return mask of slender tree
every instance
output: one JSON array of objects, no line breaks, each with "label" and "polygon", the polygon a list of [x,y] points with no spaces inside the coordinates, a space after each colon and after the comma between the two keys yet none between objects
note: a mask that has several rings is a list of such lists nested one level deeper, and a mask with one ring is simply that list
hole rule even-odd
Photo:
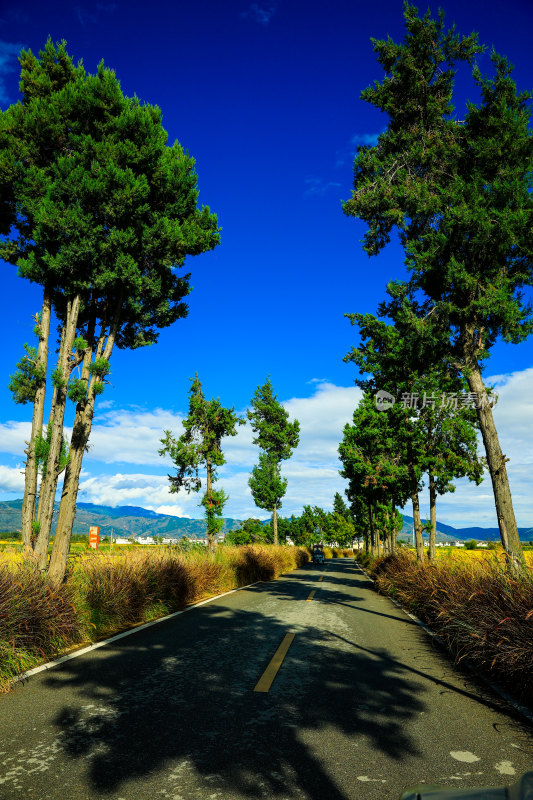
[{"label": "slender tree", "polygon": [[214,488],[214,483],[218,480],[217,469],[226,462],[221,446],[222,438],[229,436],[235,436],[239,425],[246,423],[234,414],[234,408],[224,408],[218,398],[207,401],[203,393],[201,382],[196,374],[190,389],[189,412],[183,423],[184,433],[177,439],[168,429],[161,441],[163,447],[158,451],[161,456],[169,455],[177,470],[177,474],[169,477],[171,492],[178,492],[183,489],[188,492],[198,492],[201,488],[202,483],[199,473],[200,468],[206,471],[206,490],[201,500],[206,516],[208,545],[210,552],[214,551],[216,535],[221,530],[223,509],[228,497],[223,490]]},{"label": "slender tree", "polygon": [[[0,254],[3,259],[17,265],[20,275],[43,287],[42,309],[36,316],[36,331],[38,343],[34,358],[35,390],[31,401],[33,408],[31,433],[26,452],[25,487],[22,510],[22,536],[26,550],[34,550],[40,525],[36,517],[37,483],[38,470],[36,452],[43,428],[50,325],[53,297],[60,305],[62,292],[68,292],[72,285],[71,281],[88,266],[82,258],[79,271],[76,258],[64,258],[57,241],[51,249],[42,240],[46,226],[54,227],[49,198],[58,178],[58,171],[70,152],[69,130],[73,124],[75,98],[85,76],[82,66],[75,67],[63,44],[54,47],[49,39],[38,60],[28,51],[23,50],[20,57],[22,101],[0,113],[0,212],[3,238],[0,244]],[[59,464],[63,433],[55,438],[52,454]],[[75,228],[73,209],[63,209],[66,227]],[[9,235],[14,228],[17,236]]]},{"label": "slender tree", "polygon": [[[114,348],[136,348],[157,342],[158,330],[187,315],[184,299],[189,292],[188,275],[177,274],[188,256],[213,248],[219,240],[216,218],[205,208],[197,208],[198,193],[193,161],[177,143],[169,147],[158,109],[124,96],[114,73],[100,64],[96,75],[87,75],[81,66],[75,68],[63,46],[54,47],[50,41],[38,59],[30,51],[21,53],[23,101],[2,115],[1,136],[7,143],[5,159],[15,162],[13,189],[1,207],[14,206],[19,239],[3,241],[3,256],[17,265],[21,274],[44,287],[39,338],[49,340],[44,322],[46,301],[54,309],[60,329],[57,367],[52,374],[53,390],[50,417],[50,440],[35,519],[35,444],[42,432],[41,398],[35,397],[32,439],[28,449],[27,486],[23,528],[27,545],[33,542],[27,531],[37,531],[35,553],[41,568],[45,567],[63,444],[63,424],[68,397],[75,403],[76,409],[49,572],[54,582],[60,582],[64,574],[73,524],[82,459],[88,445],[96,398],[104,389]],[[0,177],[6,171],[4,160],[0,166]]]},{"label": "slender tree", "polygon": [[[281,500],[285,493],[287,482],[281,476],[280,467],[281,461],[290,458],[293,450],[298,445],[300,428],[298,420],[289,423],[288,413],[278,401],[269,378],[264,384],[256,389],[247,414],[256,437],[252,440],[261,450],[258,466],[254,468],[249,484],[255,501],[258,506],[272,512],[272,521],[274,544],[278,544],[277,512],[281,505]],[[261,505],[264,501],[268,505]]]},{"label": "slender tree", "polygon": [[274,460],[268,453],[263,451],[259,455],[259,462],[253,469],[248,482],[255,505],[273,514],[274,543],[278,544],[277,510],[282,507],[282,499],[285,494],[287,486],[287,479],[281,476],[279,463]]},{"label": "slender tree", "polygon": [[[475,66],[472,75],[482,101],[469,104],[459,120],[454,114],[452,104],[456,65],[462,62],[470,63],[481,50],[475,34],[462,38],[452,29],[446,32],[442,12],[436,21],[428,13],[421,19],[414,4],[404,4],[406,34],[403,44],[390,39],[372,42],[386,77],[363,92],[362,98],[389,115],[389,124],[375,147],[360,147],[355,160],[353,197],[344,204],[344,211],[369,223],[363,246],[369,254],[377,254],[388,242],[393,228],[398,229],[411,275],[408,285],[426,298],[423,319],[441,334],[439,351],[456,364],[468,382],[471,392],[481,398],[487,393],[482,376],[483,363],[494,343],[500,338],[512,343],[523,341],[533,329],[531,306],[524,300],[522,288],[533,283],[533,229],[530,223],[533,206],[533,135],[530,125],[530,92],[517,93],[506,58],[492,53],[493,76],[486,76]],[[518,566],[523,560],[506,469],[507,457],[502,453],[490,403],[478,403],[477,412],[491,478],[501,541],[511,561]]]}]

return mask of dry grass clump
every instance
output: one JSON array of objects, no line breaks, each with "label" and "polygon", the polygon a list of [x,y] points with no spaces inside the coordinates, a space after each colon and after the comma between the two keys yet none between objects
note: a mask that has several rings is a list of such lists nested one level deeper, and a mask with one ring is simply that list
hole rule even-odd
[{"label": "dry grass clump", "polygon": [[213,595],[261,580],[270,580],[307,562],[310,556],[304,548],[250,545],[245,547],[218,547],[214,555],[200,550],[187,552],[171,547],[112,553],[88,553],[71,562],[66,583],[58,590],[54,590],[34,565],[10,558],[0,564],[0,690],[5,689],[14,676],[41,661],[55,656],[63,649],[81,641],[93,640],[169,613]]},{"label": "dry grass clump", "polygon": [[[344,548],[328,546],[326,544],[323,549],[325,559],[338,558],[354,558],[354,550],[350,548]],[[313,546],[309,546],[305,548],[311,560],[313,555]]]},{"label": "dry grass clump", "polygon": [[218,591],[227,584],[224,566],[207,553],[177,553],[171,549],[123,553],[91,555],[78,559],[73,568],[69,580],[76,588],[80,606],[88,613],[91,630],[91,638],[172,612]]},{"label": "dry grass clump", "polygon": [[345,548],[333,547],[331,549],[332,557],[337,558],[353,558],[354,554],[353,550],[349,548]]},{"label": "dry grass clump", "polygon": [[396,597],[403,606],[412,610],[439,634],[458,662],[465,658],[477,669],[498,681],[509,686],[526,700],[533,701],[533,574],[528,569],[519,574],[510,570],[497,559],[480,559],[450,558],[433,565],[418,566],[412,554],[400,551],[395,555],[379,559],[370,567],[379,590]]},{"label": "dry grass clump", "polygon": [[217,554],[228,566],[233,571],[235,578],[233,586],[243,586],[260,580],[265,581],[272,580],[281,574],[302,566],[310,560],[310,556],[306,548],[300,547],[293,547],[255,544],[238,547],[217,547]]},{"label": "dry grass clump", "polygon": [[300,566],[308,557],[303,548],[295,548],[251,545],[243,547],[218,547],[214,555],[204,551],[181,552],[176,548],[160,548],[138,552],[90,555],[76,561],[69,579],[76,587],[80,606],[88,613],[93,639],[111,630],[115,630],[169,613],[210,596],[260,580],[272,580],[280,574]]},{"label": "dry grass clump", "polygon": [[62,648],[83,640],[84,636],[84,625],[75,607],[73,587],[63,586],[59,589],[54,589],[33,565],[14,563],[4,564],[0,564],[0,690],[4,690],[13,677],[44,659],[52,657]]}]

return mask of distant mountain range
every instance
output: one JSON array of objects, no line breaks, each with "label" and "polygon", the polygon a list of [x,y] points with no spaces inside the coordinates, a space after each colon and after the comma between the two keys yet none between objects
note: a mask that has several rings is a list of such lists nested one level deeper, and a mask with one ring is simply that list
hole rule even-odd
[{"label": "distant mountain range", "polygon": [[[79,502],[77,508],[73,530],[74,534],[87,534],[90,526],[100,526],[100,537],[108,535],[127,537],[144,535],[177,538],[185,536],[189,538],[203,538],[206,533],[206,520],[185,518],[161,514],[139,507],[132,506],[112,507]],[[21,527],[21,519],[22,499],[0,502],[0,531],[18,531]],[[226,532],[240,526],[240,520],[225,518],[222,531]],[[58,504],[55,504],[54,521],[51,531],[55,532],[55,523],[57,516]]]},{"label": "distant mountain range", "polygon": [[[461,541],[472,540],[470,539],[485,541],[500,541],[500,533],[498,528],[467,527],[463,528],[455,528],[452,526],[437,522],[437,541],[448,541],[455,539]],[[412,535],[414,521],[412,517],[402,515],[404,523],[401,531],[400,538],[409,539]],[[521,542],[533,541],[533,527],[527,528],[518,527]]]},{"label": "distant mountain range", "polygon": [[[203,538],[206,533],[206,522],[201,519],[193,519],[160,514],[140,507],[130,506],[114,507],[78,502],[73,532],[77,534],[87,534],[90,526],[100,526],[100,536],[110,535],[127,537],[144,535],[174,538]],[[458,528],[437,522],[437,541],[464,540],[474,539],[499,541],[499,528],[468,527]],[[21,527],[21,517],[22,499],[0,502],[0,532],[18,531]],[[403,525],[400,537],[408,540],[412,536],[413,518],[403,514]],[[227,532],[240,526],[241,520],[225,517],[222,530]],[[521,541],[533,541],[533,527],[529,528],[519,528]],[[57,514],[56,503],[53,531]]]}]

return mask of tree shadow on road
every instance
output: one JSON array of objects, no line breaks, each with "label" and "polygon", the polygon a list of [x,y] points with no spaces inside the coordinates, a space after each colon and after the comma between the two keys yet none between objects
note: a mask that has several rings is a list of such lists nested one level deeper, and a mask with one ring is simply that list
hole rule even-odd
[{"label": "tree shadow on road", "polygon": [[[425,709],[420,688],[401,665],[390,660],[386,651],[361,652],[321,629],[301,626],[269,693],[254,692],[255,686],[288,629],[274,617],[237,608],[233,599],[222,599],[93,652],[92,657],[77,658],[58,667],[45,680],[49,690],[68,688],[75,701],[58,713],[56,721],[67,756],[88,765],[87,788],[90,797],[104,797],[123,792],[129,782],[148,780],[160,771],[159,796],[188,798],[210,796],[196,787],[199,779],[222,797],[267,797],[347,800],[346,790],[328,773],[328,755],[322,752],[324,731],[335,745],[335,732],[348,736],[350,770],[358,763],[357,746],[363,737],[381,754],[397,760],[418,754],[406,731],[407,720]],[[277,582],[269,586],[274,596],[280,588]],[[261,591],[268,595],[268,584]]]}]

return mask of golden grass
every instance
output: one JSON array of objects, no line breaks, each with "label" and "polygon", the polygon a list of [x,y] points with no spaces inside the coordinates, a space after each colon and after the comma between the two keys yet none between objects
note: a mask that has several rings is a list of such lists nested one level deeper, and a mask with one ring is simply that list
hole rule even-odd
[{"label": "golden grass", "polygon": [[167,614],[211,596],[258,581],[271,580],[308,562],[310,557],[306,548],[266,545],[253,545],[242,547],[218,547],[213,555],[203,549],[184,552],[175,547],[128,548],[126,552],[121,548],[111,552],[85,551],[69,562],[67,580],[60,589],[54,589],[31,561],[23,561],[20,552],[4,550],[0,557],[0,690],[7,688],[14,676],[43,660],[55,656],[60,650],[84,641],[90,641]]},{"label": "golden grass", "polygon": [[394,556],[373,560],[365,556],[363,560],[375,579],[377,590],[395,597],[405,607],[413,611],[438,633],[458,662],[466,658],[480,671],[508,686],[528,702],[533,701],[533,571],[529,568],[519,573],[507,567],[500,551],[484,552],[456,550],[448,555],[439,557],[435,565],[418,565],[413,552],[402,549]]}]

